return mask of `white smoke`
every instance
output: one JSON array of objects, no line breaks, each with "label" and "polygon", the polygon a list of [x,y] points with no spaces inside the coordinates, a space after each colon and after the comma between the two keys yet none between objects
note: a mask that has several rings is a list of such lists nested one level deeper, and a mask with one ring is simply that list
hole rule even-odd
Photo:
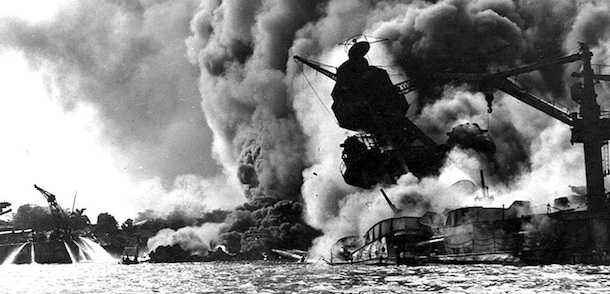
[{"label": "white smoke", "polygon": [[147,245],[149,252],[154,251],[157,247],[164,246],[169,246],[180,245],[183,250],[192,253],[196,253],[200,256],[207,256],[208,252],[214,247],[214,243],[218,236],[223,224],[211,223],[205,223],[198,227],[184,227],[177,230],[167,229],[160,230],[157,235],[148,240]]},{"label": "white smoke", "polygon": [[[68,190],[71,196],[76,189],[82,194],[77,204],[89,208],[87,212],[98,211],[100,206],[125,218],[147,209],[172,210],[172,206],[189,206],[200,201],[199,207],[231,208],[244,201],[232,169],[230,177],[225,177],[223,172],[230,169],[220,167],[210,152],[212,132],[201,109],[201,98],[197,84],[199,69],[188,61],[185,41],[191,34],[189,25],[199,1],[75,1],[69,5],[61,5],[53,18],[39,22],[31,22],[17,18],[0,17],[0,52],[8,50],[21,52],[32,68],[44,75],[50,102],[58,105],[68,116],[85,117],[87,124],[82,126],[97,142],[112,161],[105,164],[112,165],[110,169],[121,176],[96,178],[96,170],[102,170],[97,160],[90,160],[80,172],[86,180],[71,176],[48,159],[35,161],[36,170],[53,170],[58,173],[47,177],[60,178],[66,187],[53,187],[47,188],[61,196]],[[47,179],[44,174],[38,179],[27,179],[29,191],[32,182],[45,183]],[[75,159],[65,155],[56,161],[69,163]],[[104,199],[108,206],[87,199]],[[67,144],[57,137],[56,144]],[[27,134],[36,138],[37,133]]]},{"label": "white smoke", "polygon": [[166,215],[173,211],[178,210],[190,216],[199,216],[204,212],[218,209],[225,210],[230,210],[245,201],[245,198],[237,196],[242,195],[237,178],[221,174],[213,178],[203,178],[193,175],[188,175],[178,176],[174,181],[173,185],[168,188],[157,179],[146,180],[139,183],[135,193],[140,196],[132,200],[134,207],[145,207],[157,211],[162,215]]}]

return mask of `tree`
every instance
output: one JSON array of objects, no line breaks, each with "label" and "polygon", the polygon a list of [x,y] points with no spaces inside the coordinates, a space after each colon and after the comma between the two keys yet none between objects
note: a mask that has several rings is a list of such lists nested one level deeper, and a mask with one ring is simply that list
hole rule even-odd
[{"label": "tree", "polygon": [[129,236],[135,233],[136,229],[135,225],[134,227],[134,223],[133,219],[129,218],[121,225],[121,230],[127,234]]},{"label": "tree", "polygon": [[96,233],[101,235],[108,234],[116,234],[118,231],[118,224],[116,220],[113,216],[108,213],[100,213],[97,218],[97,224],[95,225],[95,229],[94,229]]},{"label": "tree", "polygon": [[26,229],[30,228],[36,231],[48,231],[57,228],[58,222],[59,220],[51,214],[49,209],[47,207],[43,207],[36,205],[31,204],[27,204],[19,207],[19,208],[13,218],[13,224],[15,228],[20,229]]},{"label": "tree", "polygon": [[85,210],[85,208],[81,209],[76,209],[76,212],[71,212],[69,217],[70,221],[70,228],[74,230],[83,230],[87,228],[91,225],[89,218],[85,215],[83,214]]}]

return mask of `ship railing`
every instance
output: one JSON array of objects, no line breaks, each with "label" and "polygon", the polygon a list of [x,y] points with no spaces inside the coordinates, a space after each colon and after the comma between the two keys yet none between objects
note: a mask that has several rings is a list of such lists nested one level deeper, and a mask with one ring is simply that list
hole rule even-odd
[{"label": "ship railing", "polygon": [[388,254],[387,245],[384,238],[379,240],[376,240],[365,245],[357,249],[351,254],[352,258],[352,262],[359,262],[378,259],[379,260],[388,259],[389,255]]},{"label": "ship railing", "polygon": [[522,241],[519,241],[519,234],[500,234],[494,233],[486,238],[470,238],[462,242],[449,242],[451,235],[445,238],[444,246],[447,254],[489,253],[498,253],[511,252],[522,245]]}]

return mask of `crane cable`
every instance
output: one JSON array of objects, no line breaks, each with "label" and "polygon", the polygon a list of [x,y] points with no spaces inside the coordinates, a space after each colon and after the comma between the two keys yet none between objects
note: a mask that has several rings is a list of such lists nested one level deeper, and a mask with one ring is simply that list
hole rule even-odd
[{"label": "crane cable", "polygon": [[333,119],[338,126],[339,124],[339,123],[335,116],[332,113],[325,104],[320,96],[315,89],[310,81],[305,74],[305,73],[301,64],[299,63],[301,62],[297,62],[297,64],[303,76],[312,90],[316,96],[318,100],[322,105],[326,111]]},{"label": "crane cable", "polygon": [[491,128],[490,119],[491,113],[489,112],[487,112],[487,129],[488,133],[491,132]]}]

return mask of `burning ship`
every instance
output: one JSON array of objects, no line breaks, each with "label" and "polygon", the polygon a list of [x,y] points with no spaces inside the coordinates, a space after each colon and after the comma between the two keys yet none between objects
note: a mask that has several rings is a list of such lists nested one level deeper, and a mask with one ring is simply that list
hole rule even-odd
[{"label": "burning ship", "polygon": [[[466,84],[475,92],[483,92],[491,114],[495,91],[501,91],[569,126],[572,131],[571,143],[583,143],[586,169],[586,195],[580,199],[558,198],[546,213],[533,213],[529,201],[516,201],[507,207],[468,206],[437,213],[430,212],[417,216],[403,216],[381,189],[382,193],[394,213],[395,217],[379,221],[362,236],[347,236],[338,240],[331,250],[331,264],[363,263],[372,264],[411,264],[445,262],[456,263],[471,262],[520,263],[532,264],[547,263],[573,263],[610,264],[610,237],[608,195],[605,191],[604,178],[608,170],[609,119],[603,115],[596,100],[594,83],[610,80],[610,76],[594,73],[591,64],[592,54],[586,44],[580,44],[579,53],[553,58],[512,69],[493,73],[444,71],[428,78],[442,80],[446,83]],[[365,189],[395,184],[399,176],[408,172],[420,178],[436,174],[451,149],[455,147],[472,149],[492,159],[497,147],[488,132],[475,123],[458,125],[449,133],[446,144],[438,144],[406,116],[409,106],[405,94],[417,89],[417,85],[410,80],[393,85],[386,70],[368,64],[366,56],[372,42],[358,37],[350,40],[349,59],[339,67],[335,73],[324,68],[322,64],[299,56],[293,56],[299,64],[305,64],[335,81],[332,109],[340,127],[355,132],[342,143],[342,173],[345,183]],[[559,106],[531,94],[512,80],[514,76],[574,62],[582,62],[582,70],[571,75],[577,80],[571,87],[571,97],[580,107],[580,112],[570,112]],[[483,197],[489,196],[482,176]]]},{"label": "burning ship", "polygon": [[[55,195],[35,185],[34,186],[46,199],[55,222],[53,230],[46,232],[37,232],[30,229],[15,230],[11,228],[6,228],[0,232],[0,259],[3,265],[10,264],[31,264],[93,262],[115,261],[102,246],[95,242],[90,234],[83,234],[81,226],[83,209],[67,214],[57,202]],[[3,214],[11,211],[6,209]]]}]

